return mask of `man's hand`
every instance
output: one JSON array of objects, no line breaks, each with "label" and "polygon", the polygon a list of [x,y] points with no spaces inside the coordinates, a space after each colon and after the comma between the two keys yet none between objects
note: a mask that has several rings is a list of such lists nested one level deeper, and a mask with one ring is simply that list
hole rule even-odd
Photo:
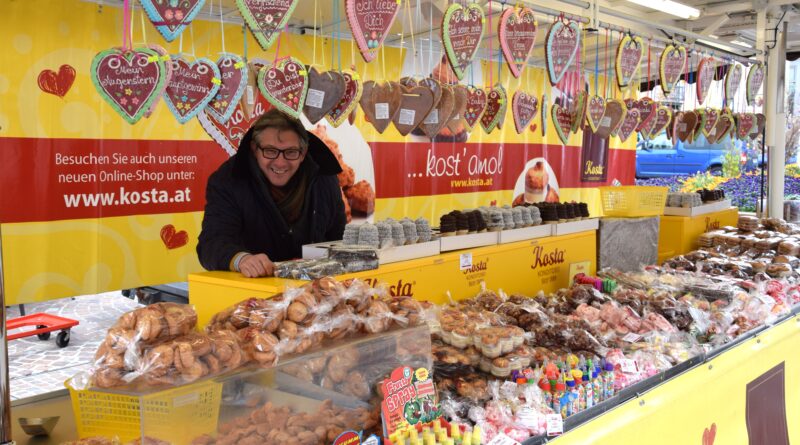
[{"label": "man's hand", "polygon": [[247,254],[239,261],[239,269],[244,276],[250,278],[272,276],[274,272],[274,264],[266,254]]}]

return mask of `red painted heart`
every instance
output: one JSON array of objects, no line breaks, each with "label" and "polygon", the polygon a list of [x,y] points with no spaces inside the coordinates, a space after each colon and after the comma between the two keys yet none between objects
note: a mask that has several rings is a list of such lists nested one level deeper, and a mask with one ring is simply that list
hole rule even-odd
[{"label": "red painted heart", "polygon": [[466,110],[464,114],[464,118],[470,130],[472,129],[485,112],[488,101],[486,93],[483,89],[467,86],[468,93],[467,96],[467,103]]},{"label": "red painted heart", "polygon": [[588,122],[592,132],[596,132],[605,113],[606,105],[605,99],[597,95],[589,97],[588,101],[587,114]]},{"label": "red painted heart", "polygon": [[517,89],[512,98],[512,112],[517,133],[522,134],[528,125],[537,114],[538,110],[538,100],[536,96],[530,95]]},{"label": "red painted heart", "polygon": [[498,85],[487,93],[487,103],[486,108],[481,118],[481,125],[487,134],[491,133],[498,125],[504,117],[507,105],[506,95],[503,87]]},{"label": "red painted heart", "polygon": [[170,250],[185,246],[188,242],[188,234],[185,230],[177,231],[172,224],[166,224],[160,231],[160,237],[166,248]]},{"label": "red painted heart", "polygon": [[547,65],[549,78],[552,85],[558,84],[566,73],[574,60],[579,46],[579,38],[581,34],[580,25],[574,22],[570,22],[556,21],[550,28],[547,35],[545,46],[546,65]]},{"label": "red painted heart", "polygon": [[483,25],[485,18],[482,8],[475,3],[464,6],[458,3],[453,3],[447,9],[444,16],[442,26],[442,39],[448,59],[458,79],[463,79],[467,68],[470,64],[482,41]]},{"label": "red painted heart", "polygon": [[342,124],[355,109],[361,97],[363,90],[359,75],[353,72],[345,71],[342,72],[345,82],[345,90],[340,102],[325,116],[329,123],[335,128]]},{"label": "red painted heart", "polygon": [[659,70],[662,88],[665,93],[669,93],[680,79],[685,70],[687,59],[687,52],[685,46],[669,44],[664,50],[660,58]]},{"label": "red painted heart", "polygon": [[44,92],[55,95],[62,98],[67,94],[75,80],[76,72],[74,68],[67,64],[65,64],[60,66],[58,73],[48,69],[46,69],[40,72],[37,80],[39,88]]},{"label": "red painted heart", "polygon": [[628,86],[632,78],[637,71],[643,57],[644,47],[644,43],[641,37],[633,37],[630,35],[625,35],[620,41],[618,47],[615,67],[617,76],[617,81],[620,88]]},{"label": "red painted heart", "polygon": [[290,17],[300,0],[236,0],[236,4],[239,11],[262,49],[267,50],[280,35],[280,31],[287,25]]},{"label": "red painted heart", "polygon": [[264,113],[273,107],[261,94],[256,94],[254,107],[252,113],[248,114],[240,101],[231,116],[225,123],[221,123],[212,116],[208,107],[201,113],[197,117],[202,127],[229,156],[233,156],[236,152],[243,137],[255,121]]},{"label": "red painted heart", "polygon": [[217,93],[221,84],[219,68],[211,60],[203,58],[198,59],[191,63],[179,56],[175,56],[169,61],[172,66],[172,75],[164,93],[164,99],[172,113],[181,124],[185,123],[193,118],[204,109]]},{"label": "red painted heart", "polygon": [[401,3],[395,0],[345,0],[347,18],[352,34],[365,61],[370,62],[376,58],[378,51],[385,39],[400,10]]},{"label": "red painted heart", "polygon": [[755,97],[762,86],[765,74],[764,69],[764,64],[758,63],[751,66],[748,72],[746,83],[746,93],[748,105],[753,105],[755,101]]},{"label": "red painted heart", "polygon": [[702,441],[703,445],[714,445],[717,429],[716,424],[712,422],[712,424],[709,428],[705,428],[703,434]]},{"label": "red painted heart", "polygon": [[275,65],[263,68],[259,71],[258,82],[258,88],[271,104],[288,115],[298,118],[305,102],[308,85],[308,76],[302,63],[297,59],[290,57],[280,61]]},{"label": "red painted heart", "polygon": [[556,130],[560,140],[565,145],[568,143],[570,131],[572,126],[573,117],[567,108],[563,108],[558,104],[553,104],[551,111],[551,117],[556,127]]},{"label": "red painted heart", "polygon": [[726,101],[730,104],[733,100],[740,86],[743,74],[743,67],[740,63],[733,62],[733,64],[728,67],[724,85]]},{"label": "red painted heart", "polygon": [[628,109],[635,109],[639,111],[640,121],[636,131],[641,131],[650,124],[655,117],[657,108],[657,104],[651,99],[646,97],[637,101],[636,100],[626,99],[625,102]]},{"label": "red painted heart", "polygon": [[703,111],[702,125],[701,130],[704,136],[711,142],[711,134],[714,129],[715,128],[720,116],[719,110],[708,108]]},{"label": "red painted heart", "polygon": [[708,57],[701,60],[698,66],[698,78],[696,84],[696,90],[698,102],[702,104],[706,99],[714,77],[716,66],[713,58]]},{"label": "red painted heart", "polygon": [[220,72],[222,83],[216,95],[208,104],[207,109],[212,117],[219,122],[224,124],[231,116],[238,105],[243,95],[248,82],[248,69],[245,63],[238,55],[225,53],[221,55],[216,63]]},{"label": "red painted heart", "polygon": [[516,8],[509,8],[502,12],[499,22],[499,35],[500,45],[506,61],[513,76],[519,78],[530,56],[535,44],[537,29],[537,25],[533,10],[524,6],[518,13]]},{"label": "red painted heart", "polygon": [[617,130],[617,135],[622,143],[628,140],[631,135],[635,132],[637,127],[638,127],[640,115],[638,110],[634,109],[628,109],[625,117],[620,125]]}]

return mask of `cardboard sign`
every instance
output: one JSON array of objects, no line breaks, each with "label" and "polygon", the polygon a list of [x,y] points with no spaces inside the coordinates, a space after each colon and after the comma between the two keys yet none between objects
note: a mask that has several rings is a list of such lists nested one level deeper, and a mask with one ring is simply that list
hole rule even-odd
[{"label": "cardboard sign", "polygon": [[388,379],[384,380],[381,385],[384,396],[381,406],[381,412],[383,423],[384,437],[388,437],[397,431],[402,431],[419,423],[428,423],[440,417],[442,413],[438,403],[438,399],[430,371],[425,368],[414,369],[408,366],[403,366],[395,369]]}]

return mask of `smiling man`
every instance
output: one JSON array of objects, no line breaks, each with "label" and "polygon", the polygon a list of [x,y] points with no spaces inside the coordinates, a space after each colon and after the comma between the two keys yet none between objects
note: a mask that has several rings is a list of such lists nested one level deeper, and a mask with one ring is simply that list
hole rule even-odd
[{"label": "smiling man", "polygon": [[237,270],[247,277],[272,276],[274,269],[273,261],[282,261],[300,257],[303,244],[341,239],[346,221],[345,212],[337,177],[341,170],[339,162],[321,140],[305,130],[301,122],[273,109],[261,116],[242,139],[237,153],[209,177],[206,193],[206,207],[197,249],[200,262],[208,270]]}]

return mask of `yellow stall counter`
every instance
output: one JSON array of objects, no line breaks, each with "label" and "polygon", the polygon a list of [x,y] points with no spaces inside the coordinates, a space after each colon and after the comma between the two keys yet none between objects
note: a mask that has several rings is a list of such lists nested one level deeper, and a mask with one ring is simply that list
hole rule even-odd
[{"label": "yellow stall counter", "polygon": [[658,255],[659,264],[671,257],[687,253],[697,248],[697,239],[703,233],[726,226],[736,226],[738,222],[738,208],[732,207],[725,210],[691,217],[681,216],[661,216],[660,221]]},{"label": "yellow stall counter", "polygon": [[[594,274],[596,270],[596,230],[444,253],[439,255],[384,265],[374,270],[336,276],[341,280],[356,278],[363,280],[373,287],[385,282],[393,295],[411,296],[439,304],[471,297],[481,291],[481,283],[485,282],[487,289],[501,290],[509,294],[518,293],[531,296],[540,291],[549,293],[568,286],[573,276],[578,273]],[[207,272],[189,275],[189,298],[198,313],[198,326],[205,326],[214,314],[244,299],[252,297],[268,297],[283,291],[286,286],[300,286],[304,281],[269,278],[250,279],[233,272]]]}]

